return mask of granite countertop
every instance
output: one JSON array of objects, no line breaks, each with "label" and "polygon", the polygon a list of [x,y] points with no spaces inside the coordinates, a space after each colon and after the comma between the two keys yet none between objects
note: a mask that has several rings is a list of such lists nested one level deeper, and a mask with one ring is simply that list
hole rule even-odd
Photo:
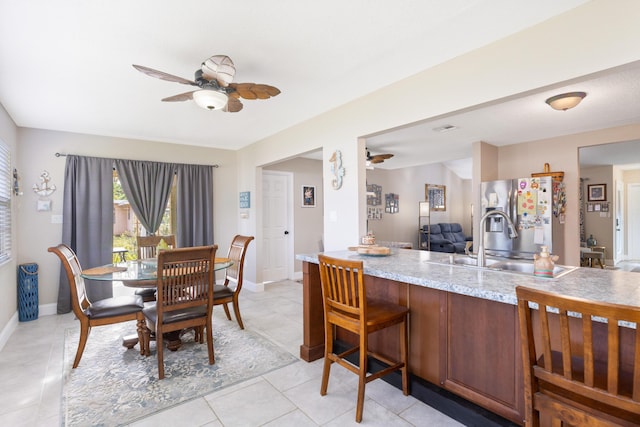
[{"label": "granite countertop", "polygon": [[[565,275],[555,278],[544,278],[525,274],[459,265],[450,264],[450,254],[417,250],[392,248],[391,254],[387,256],[369,256],[350,251],[324,252],[332,257],[364,261],[364,273],[368,275],[494,301],[517,305],[515,287],[520,285],[570,296],[617,304],[640,306],[640,274],[632,272],[596,268],[580,267]],[[296,259],[318,264],[317,254],[297,254]],[[466,255],[455,255],[462,258]]]}]

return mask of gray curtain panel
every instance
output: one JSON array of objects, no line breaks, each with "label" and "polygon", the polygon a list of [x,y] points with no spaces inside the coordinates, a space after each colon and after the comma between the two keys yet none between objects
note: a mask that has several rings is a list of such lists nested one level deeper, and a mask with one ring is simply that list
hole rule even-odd
[{"label": "gray curtain panel", "polygon": [[213,228],[213,166],[189,165],[177,165],[177,230],[176,235],[178,247],[184,247],[206,245],[210,245],[214,243]]},{"label": "gray curtain panel", "polygon": [[121,160],[117,159],[115,165],[123,190],[135,214],[149,234],[154,234],[159,229],[170,195],[176,167],[176,164],[145,161]]},{"label": "gray curtain panel", "polygon": [[[62,242],[70,247],[75,252],[82,267],[89,268],[112,263],[113,227],[113,159],[98,158],[68,155],[66,159],[64,190]],[[92,301],[113,297],[111,282],[85,281],[88,298]],[[57,310],[59,314],[71,311],[69,283],[65,272],[62,267],[60,277]]]}]

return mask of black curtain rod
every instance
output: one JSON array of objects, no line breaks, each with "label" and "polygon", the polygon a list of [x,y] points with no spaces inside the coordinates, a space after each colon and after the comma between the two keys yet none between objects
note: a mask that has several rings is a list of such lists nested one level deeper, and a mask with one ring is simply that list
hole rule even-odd
[{"label": "black curtain rod", "polygon": [[[67,155],[67,154],[56,152],[55,155],[55,157],[66,157]],[[210,165],[214,168],[219,168],[219,165],[217,164],[212,164],[214,165]]]}]

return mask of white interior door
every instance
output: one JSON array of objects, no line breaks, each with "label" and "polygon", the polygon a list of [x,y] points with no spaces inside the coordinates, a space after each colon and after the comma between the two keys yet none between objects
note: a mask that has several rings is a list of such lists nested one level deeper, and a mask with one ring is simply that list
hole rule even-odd
[{"label": "white interior door", "polygon": [[640,239],[636,237],[640,235],[640,184],[629,184],[627,188],[627,219],[626,223],[627,227],[628,245],[628,257],[635,260],[640,259]]},{"label": "white interior door", "polygon": [[289,278],[290,262],[292,251],[292,244],[293,240],[290,217],[291,203],[291,174],[267,171],[263,171],[262,185],[263,195],[263,240],[264,246],[263,281],[268,282],[281,280]]}]

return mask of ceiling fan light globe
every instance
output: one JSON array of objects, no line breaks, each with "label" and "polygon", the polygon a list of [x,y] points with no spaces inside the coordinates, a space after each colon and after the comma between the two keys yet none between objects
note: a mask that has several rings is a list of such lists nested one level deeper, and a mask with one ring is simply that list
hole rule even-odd
[{"label": "ceiling fan light globe", "polygon": [[209,89],[203,89],[193,93],[193,98],[197,105],[205,109],[210,110],[222,110],[226,106],[228,99],[227,95],[221,92]]}]

